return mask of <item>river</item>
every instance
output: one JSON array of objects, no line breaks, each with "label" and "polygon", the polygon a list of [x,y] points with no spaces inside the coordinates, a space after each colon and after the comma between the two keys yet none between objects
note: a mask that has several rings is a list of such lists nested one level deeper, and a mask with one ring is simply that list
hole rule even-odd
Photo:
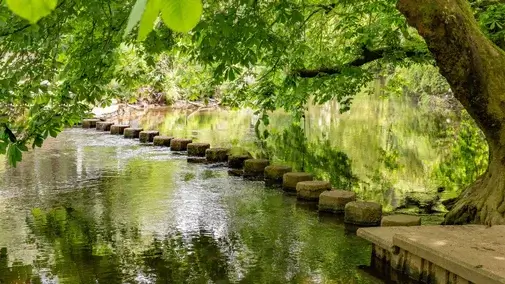
[{"label": "river", "polygon": [[[186,163],[186,157],[157,147],[141,145],[136,141],[95,131],[75,128],[65,130],[55,139],[48,139],[42,148],[26,154],[17,168],[11,168],[0,162],[0,283],[327,283],[382,283],[357,267],[370,262],[370,245],[346,230],[341,218],[318,214],[313,206],[297,202],[295,197],[284,194],[281,190],[264,186],[263,182],[246,181],[241,178],[229,176],[225,167]],[[399,195],[406,191],[421,189],[428,191],[435,189],[437,183],[428,176],[440,154],[438,149],[429,142],[432,137],[422,135],[405,126],[407,132],[397,131],[401,120],[378,114],[377,109],[339,116],[336,105],[328,104],[311,110],[306,120],[292,129],[290,116],[281,112],[272,114],[267,145],[256,139],[254,126],[257,118],[250,110],[231,111],[217,110],[199,112],[156,110],[137,118],[120,118],[120,122],[125,122],[178,137],[189,137],[198,142],[208,142],[214,146],[243,147],[256,156],[271,155],[274,162],[281,162],[313,172],[320,178],[331,180],[334,186],[355,190],[360,198],[379,201],[387,211],[394,208]],[[394,162],[404,167],[387,166],[385,170],[382,159],[391,144],[403,150]],[[408,117],[415,122],[423,115],[414,113]],[[438,224],[440,216],[423,220]],[[399,112],[388,102],[379,106],[388,105],[391,113]]]}]

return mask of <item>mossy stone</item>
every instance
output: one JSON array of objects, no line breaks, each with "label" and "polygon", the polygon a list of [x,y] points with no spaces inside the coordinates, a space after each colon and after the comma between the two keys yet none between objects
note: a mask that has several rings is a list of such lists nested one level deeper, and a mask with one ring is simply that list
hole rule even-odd
[{"label": "mossy stone", "polygon": [[389,215],[387,216],[383,216],[381,222],[381,226],[385,227],[398,226],[420,226],[421,224],[421,218],[417,216],[405,215]]},{"label": "mossy stone", "polygon": [[112,125],[114,125],[114,123],[110,122],[104,122],[100,121],[96,123],[96,130],[99,131],[110,131]]},{"label": "mossy stone", "polygon": [[140,132],[144,131],[143,130],[142,128],[127,128],[125,129],[124,130],[124,137],[130,139],[139,138]]},{"label": "mossy stone", "polygon": [[244,155],[230,155],[228,158],[228,167],[232,168],[233,169],[242,169],[244,166],[244,162],[247,160],[252,158],[250,155],[246,154]]},{"label": "mossy stone", "polygon": [[[190,163],[202,164],[207,162],[206,158],[204,157],[193,156],[189,156],[188,158],[187,156],[187,162]],[[189,147],[188,150],[189,152]]]},{"label": "mossy stone", "polygon": [[224,162],[228,161],[228,154],[230,149],[228,148],[211,148],[206,150],[205,155],[206,158],[209,163],[217,163]]},{"label": "mossy stone", "polygon": [[282,165],[270,165],[265,168],[264,173],[264,178],[270,182],[268,183],[277,183],[282,184],[282,182],[284,174],[292,171],[292,168],[288,166]]},{"label": "mossy stone", "polygon": [[229,171],[228,169],[228,174],[231,176],[243,176],[243,170],[241,169],[230,169]]},{"label": "mossy stone", "polygon": [[288,172],[290,173],[285,173],[283,176],[283,182],[282,187],[285,191],[292,192],[296,192],[296,186],[298,182],[307,181],[311,181],[313,180],[313,176],[311,174],[303,172]]},{"label": "mossy stone", "polygon": [[356,195],[353,191],[335,190],[327,191],[321,193],[319,199],[319,203],[318,207],[319,211],[325,212],[338,213],[336,214],[344,213],[345,209],[345,205],[348,203],[356,200]]},{"label": "mossy stone", "polygon": [[172,139],[170,145],[171,151],[186,151],[187,149],[187,145],[193,142],[192,141],[191,139],[184,139],[174,138],[176,139]]},{"label": "mossy stone", "polygon": [[114,135],[124,135],[124,130],[131,127],[129,126],[131,125],[112,125],[110,129],[111,134]]},{"label": "mossy stone", "polygon": [[99,119],[84,119],[82,122],[82,128],[88,129],[91,128],[96,128],[97,122],[101,122],[100,121]]},{"label": "mossy stone", "polygon": [[346,204],[345,211],[344,222],[357,225],[364,226],[379,226],[381,222],[382,216],[382,206],[379,204],[374,202],[358,201],[354,201]]},{"label": "mossy stone", "polygon": [[153,145],[155,146],[159,146],[170,147],[171,139],[172,141],[173,137],[165,136],[155,136],[153,139]]},{"label": "mossy stone", "polygon": [[263,159],[249,159],[244,162],[244,177],[263,177],[265,169],[269,164],[269,160]]},{"label": "mossy stone", "polygon": [[297,198],[302,200],[313,201],[318,201],[320,196],[323,192],[331,190],[331,186],[330,182],[326,181],[304,181],[297,183],[296,189],[297,193]]},{"label": "mossy stone", "polygon": [[205,157],[206,155],[206,150],[210,148],[210,144],[206,143],[191,143],[187,145],[188,156],[193,157]]},{"label": "mossy stone", "polygon": [[153,142],[154,138],[154,137],[159,135],[159,131],[156,131],[151,130],[147,131],[141,131],[139,134],[139,139],[141,143],[149,143]]}]

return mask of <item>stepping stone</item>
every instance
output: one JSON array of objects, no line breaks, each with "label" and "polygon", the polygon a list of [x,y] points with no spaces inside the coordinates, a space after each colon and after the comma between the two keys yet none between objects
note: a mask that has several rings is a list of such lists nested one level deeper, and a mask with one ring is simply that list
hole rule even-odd
[{"label": "stepping stone", "polygon": [[[207,161],[205,157],[199,157],[191,156],[193,157],[188,157],[187,160],[188,163],[192,163],[201,164],[208,162]],[[189,152],[189,147],[188,150]]]},{"label": "stepping stone", "polygon": [[228,167],[232,168],[233,169],[242,169],[244,166],[244,162],[247,160],[253,158],[249,155],[230,155],[228,158]]},{"label": "stepping stone", "polygon": [[140,132],[144,131],[143,130],[142,128],[127,128],[125,129],[124,130],[124,138],[130,139],[139,138]]},{"label": "stepping stone", "polygon": [[264,171],[264,177],[266,182],[267,180],[270,184],[275,183],[282,184],[284,174],[292,171],[292,168],[288,166],[282,165],[271,165],[266,167]]},{"label": "stepping stone", "polygon": [[379,204],[374,202],[356,201],[346,203],[345,210],[344,222],[347,223],[363,226],[379,226],[381,222],[382,216],[382,206]]},{"label": "stepping stone", "polygon": [[244,162],[244,177],[247,178],[263,177],[264,175],[265,168],[269,165],[269,160],[263,159],[249,159]]},{"label": "stepping stone", "polygon": [[390,215],[382,217],[381,224],[382,227],[389,227],[408,226],[420,226],[421,224],[421,218],[417,216],[405,215]]},{"label": "stepping stone", "polygon": [[296,189],[297,193],[297,199],[305,200],[310,201],[318,201],[320,196],[323,192],[331,190],[331,186],[330,182],[326,181],[303,181],[297,183]]},{"label": "stepping stone", "polygon": [[224,162],[228,161],[229,148],[209,148],[211,149],[206,149],[205,153],[205,157],[206,157],[208,162],[211,163],[217,163]]},{"label": "stepping stone", "polygon": [[96,128],[97,122],[101,122],[100,121],[99,119],[84,119],[82,122],[82,128],[88,129],[91,128]]},{"label": "stepping stone", "polygon": [[292,192],[296,192],[296,186],[298,182],[305,181],[311,181],[313,180],[313,176],[311,174],[302,172],[291,172],[283,175],[283,182],[282,186],[285,191]]},{"label": "stepping stone", "polygon": [[96,125],[96,130],[99,131],[110,131],[112,125],[114,125],[114,123],[110,122],[97,122]]},{"label": "stepping stone", "polygon": [[228,169],[228,174],[231,176],[243,176],[243,170],[241,169],[230,169],[229,171]]},{"label": "stepping stone", "polygon": [[176,138],[171,140],[170,145],[171,151],[186,151],[187,149],[187,145],[193,142],[192,141],[191,139],[180,139]]},{"label": "stepping stone", "polygon": [[114,135],[124,135],[124,130],[131,127],[129,126],[131,125],[112,125],[110,129],[111,134]]},{"label": "stepping stone", "polygon": [[191,143],[187,145],[188,156],[193,157],[205,157],[206,155],[206,150],[210,148],[210,144],[206,143]]},{"label": "stepping stone", "polygon": [[151,131],[142,131],[139,133],[139,137],[140,143],[149,143],[153,142],[154,138],[154,137],[159,135],[159,131],[155,131],[149,130]]},{"label": "stepping stone", "polygon": [[319,211],[325,212],[338,213],[344,213],[345,209],[345,205],[348,203],[356,200],[356,195],[353,191],[335,190],[327,191],[322,192],[319,198],[319,206],[318,204]]},{"label": "stepping stone", "polygon": [[167,136],[155,136],[153,139],[153,145],[155,146],[159,146],[170,147],[171,140],[175,138]]}]

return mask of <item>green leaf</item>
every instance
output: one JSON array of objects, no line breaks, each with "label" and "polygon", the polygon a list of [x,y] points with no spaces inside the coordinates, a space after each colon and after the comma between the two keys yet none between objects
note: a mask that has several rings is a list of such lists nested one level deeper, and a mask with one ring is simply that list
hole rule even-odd
[{"label": "green leaf", "polygon": [[148,0],[145,10],[140,21],[139,33],[138,34],[138,40],[141,41],[145,40],[150,32],[153,30],[154,24],[160,12],[161,6],[161,1],[159,0]]},{"label": "green leaf", "polygon": [[178,32],[188,32],[197,25],[200,20],[201,14],[202,16],[203,6],[201,0],[165,0],[162,9],[161,7],[162,18],[165,24],[171,29]]},{"label": "green leaf", "polygon": [[48,15],[55,9],[57,4],[57,0],[7,0],[7,4],[10,9],[16,14],[21,17],[31,22],[31,23],[35,23],[43,17]]},{"label": "green leaf", "polygon": [[127,26],[125,30],[124,36],[127,36],[132,30],[139,21],[140,21],[143,14],[146,6],[147,0],[137,0],[137,1],[133,7],[129,16],[129,18]]},{"label": "green leaf", "polygon": [[18,148],[16,144],[10,144],[7,151],[7,157],[10,165],[11,165],[15,167],[18,161],[19,163],[22,159],[22,153],[20,149]]}]

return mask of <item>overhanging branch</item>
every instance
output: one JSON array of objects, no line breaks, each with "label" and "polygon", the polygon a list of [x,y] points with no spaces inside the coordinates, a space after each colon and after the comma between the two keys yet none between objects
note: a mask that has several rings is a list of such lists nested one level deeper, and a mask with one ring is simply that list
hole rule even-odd
[{"label": "overhanging branch", "polygon": [[[325,67],[314,69],[304,69],[298,70],[294,72],[295,75],[302,78],[312,78],[320,76],[326,76],[340,74],[344,68],[349,67],[360,67],[364,65],[385,57],[393,52],[392,49],[388,48],[375,50],[370,50],[364,47],[362,56],[346,64],[340,66],[332,67]],[[406,50],[404,53],[406,58],[411,57],[421,56],[429,54],[428,52],[410,50]]]}]

